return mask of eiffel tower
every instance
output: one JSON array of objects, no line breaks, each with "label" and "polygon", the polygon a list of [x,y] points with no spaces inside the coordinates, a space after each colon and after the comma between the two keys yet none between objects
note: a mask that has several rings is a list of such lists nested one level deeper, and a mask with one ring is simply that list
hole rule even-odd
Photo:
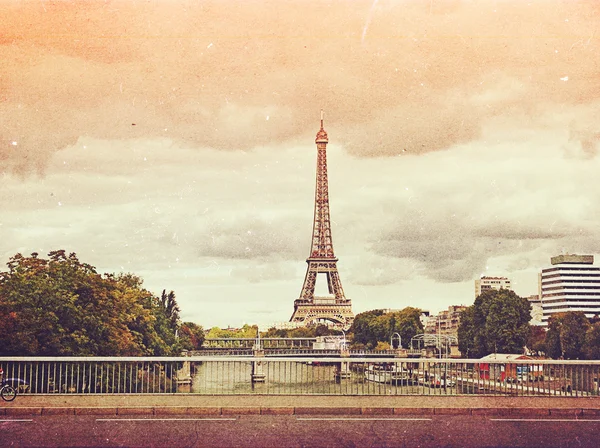
[{"label": "eiffel tower", "polygon": [[[354,319],[350,299],[345,298],[337,267],[337,259],[334,254],[331,232],[328,186],[326,146],[329,138],[323,127],[323,111],[321,111],[321,126],[316,136],[317,154],[317,163],[314,218],[310,256],[306,259],[308,266],[300,297],[294,303],[294,312],[289,322],[302,324],[306,326],[324,321],[331,326],[345,330],[350,327]],[[329,294],[328,296],[315,296],[315,285],[319,274],[326,275]]]}]

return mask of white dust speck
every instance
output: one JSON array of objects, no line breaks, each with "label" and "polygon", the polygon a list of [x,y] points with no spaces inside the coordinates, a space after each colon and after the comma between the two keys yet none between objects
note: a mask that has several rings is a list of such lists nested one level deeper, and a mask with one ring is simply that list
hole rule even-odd
[{"label": "white dust speck", "polygon": [[60,202],[58,202],[58,206],[62,206],[62,203]]},{"label": "white dust speck", "polygon": [[269,121],[270,116],[268,114],[266,117],[266,121]]},{"label": "white dust speck", "polygon": [[146,161],[147,161],[147,158],[145,156],[143,160]]},{"label": "white dust speck", "polygon": [[17,146],[17,142],[16,141],[12,141],[12,145],[15,146]]},{"label": "white dust speck", "polygon": [[559,79],[562,81],[568,81],[569,77],[568,79],[568,76],[566,76]]},{"label": "white dust speck", "polygon": [[213,43],[210,43],[207,47],[207,48],[211,48],[213,45]]},{"label": "white dust speck", "polygon": [[555,49],[555,53],[558,53],[558,50]]}]

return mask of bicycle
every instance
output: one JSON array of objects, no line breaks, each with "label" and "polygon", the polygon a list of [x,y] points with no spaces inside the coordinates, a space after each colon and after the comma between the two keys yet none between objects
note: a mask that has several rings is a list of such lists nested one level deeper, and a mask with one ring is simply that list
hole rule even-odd
[{"label": "bicycle", "polygon": [[[3,380],[0,383],[0,397],[5,401],[12,401],[16,398],[17,394],[17,389],[7,382],[8,381]],[[0,366],[0,378],[3,378],[4,371]]]},{"label": "bicycle", "polygon": [[17,392],[17,390],[12,386],[8,384],[4,383],[3,383],[0,389],[0,397],[5,401],[12,401],[16,398]]}]

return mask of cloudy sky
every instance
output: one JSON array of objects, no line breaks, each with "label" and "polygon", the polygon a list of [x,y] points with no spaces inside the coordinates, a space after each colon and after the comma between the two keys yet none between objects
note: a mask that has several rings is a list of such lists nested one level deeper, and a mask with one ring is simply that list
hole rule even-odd
[{"label": "cloudy sky", "polygon": [[329,137],[328,154],[333,239],[342,283],[356,313],[371,309],[416,306],[436,312],[452,304],[473,304],[475,279],[483,275],[509,275],[519,295],[537,294],[537,273],[555,255],[568,252],[600,255],[600,43],[600,4],[596,1],[457,0],[293,1],[98,1],[0,0],[0,262],[4,265],[13,254],[65,249],[104,272],[131,272],[141,276],[150,291],[175,290],[184,318],[209,327],[257,323],[263,326],[289,320],[304,279],[312,229],[316,151],[314,141],[322,108]]}]

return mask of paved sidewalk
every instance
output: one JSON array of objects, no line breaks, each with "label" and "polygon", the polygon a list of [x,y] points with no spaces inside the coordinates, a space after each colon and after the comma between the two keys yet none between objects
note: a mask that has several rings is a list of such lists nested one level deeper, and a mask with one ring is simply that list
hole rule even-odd
[{"label": "paved sidewalk", "polygon": [[513,415],[600,416],[600,398],[533,397],[455,396],[376,396],[270,395],[219,395],[172,394],[168,395],[20,395],[12,402],[0,402],[0,415],[182,415],[186,414],[209,415],[279,414],[283,415],[320,414],[357,415],[421,415],[428,414],[487,415]]}]

